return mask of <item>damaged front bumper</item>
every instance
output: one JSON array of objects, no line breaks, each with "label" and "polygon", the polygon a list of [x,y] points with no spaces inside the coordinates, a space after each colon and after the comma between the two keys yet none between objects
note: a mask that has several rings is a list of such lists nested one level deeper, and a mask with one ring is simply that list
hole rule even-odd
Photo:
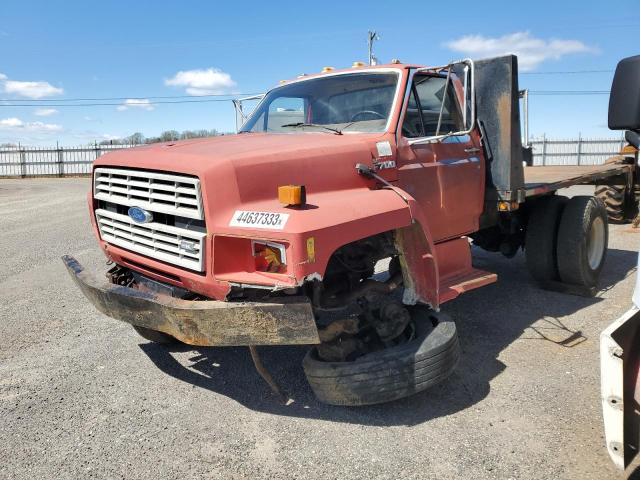
[{"label": "damaged front bumper", "polygon": [[70,274],[85,295],[98,310],[108,316],[134,325],[166,333],[187,344],[202,346],[237,346],[260,345],[315,344],[320,343],[311,304],[306,297],[298,296],[275,298],[267,302],[190,301],[109,283],[105,280],[100,281],[86,271],[76,259],[70,256],[63,256],[63,260]]}]

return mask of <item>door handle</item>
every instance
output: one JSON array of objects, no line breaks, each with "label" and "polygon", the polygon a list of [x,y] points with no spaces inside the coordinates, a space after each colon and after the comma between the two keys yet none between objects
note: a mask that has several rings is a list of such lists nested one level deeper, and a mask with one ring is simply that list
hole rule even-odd
[{"label": "door handle", "polygon": [[473,147],[469,148],[465,148],[464,151],[466,153],[476,153],[480,152],[480,148],[476,147]]}]

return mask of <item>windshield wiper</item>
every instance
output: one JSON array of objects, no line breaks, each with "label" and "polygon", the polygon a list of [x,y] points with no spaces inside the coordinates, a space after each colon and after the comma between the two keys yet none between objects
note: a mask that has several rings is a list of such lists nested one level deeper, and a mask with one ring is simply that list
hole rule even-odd
[{"label": "windshield wiper", "polygon": [[319,124],[311,123],[297,122],[295,123],[290,123],[281,125],[281,127],[317,127],[322,128],[326,130],[331,131],[338,135],[342,135],[343,134],[341,130],[323,125]]}]

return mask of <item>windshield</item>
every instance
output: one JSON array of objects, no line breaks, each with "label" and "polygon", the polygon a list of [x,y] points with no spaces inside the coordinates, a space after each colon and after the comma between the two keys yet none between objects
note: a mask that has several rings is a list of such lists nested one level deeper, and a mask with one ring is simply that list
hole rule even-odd
[{"label": "windshield", "polygon": [[241,129],[240,132],[269,132],[324,131],[336,133],[335,131],[381,132],[385,130],[394,100],[399,74],[391,72],[366,72],[360,73],[334,75],[295,82],[275,89],[269,92]]}]

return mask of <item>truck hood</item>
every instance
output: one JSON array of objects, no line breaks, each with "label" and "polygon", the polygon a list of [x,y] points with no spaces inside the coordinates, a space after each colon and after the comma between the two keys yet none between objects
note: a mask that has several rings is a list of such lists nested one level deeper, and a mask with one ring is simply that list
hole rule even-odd
[{"label": "truck hood", "polygon": [[225,196],[225,203],[245,204],[275,198],[278,185],[301,184],[306,186],[308,195],[328,191],[355,188],[367,185],[366,181],[356,174],[355,167],[357,163],[369,164],[376,155],[376,142],[386,138],[385,134],[350,134],[338,135],[322,132],[313,133],[273,134],[249,133],[150,145],[110,152],[95,161],[95,166],[109,166],[182,173],[199,177],[203,187],[203,195],[210,202]]}]

